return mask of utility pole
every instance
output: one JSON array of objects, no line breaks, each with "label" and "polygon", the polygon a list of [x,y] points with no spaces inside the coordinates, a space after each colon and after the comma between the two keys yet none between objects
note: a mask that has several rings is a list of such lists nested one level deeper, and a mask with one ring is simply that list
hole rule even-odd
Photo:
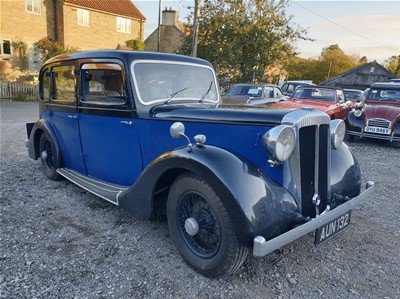
[{"label": "utility pole", "polygon": [[193,34],[192,51],[191,55],[192,57],[196,57],[197,55],[197,51],[198,33],[198,22],[200,14],[199,0],[195,0],[194,14],[193,29]]},{"label": "utility pole", "polygon": [[160,52],[160,38],[161,22],[161,0],[159,0],[159,4],[158,21],[158,25],[157,34],[158,32],[157,41],[157,52]]}]

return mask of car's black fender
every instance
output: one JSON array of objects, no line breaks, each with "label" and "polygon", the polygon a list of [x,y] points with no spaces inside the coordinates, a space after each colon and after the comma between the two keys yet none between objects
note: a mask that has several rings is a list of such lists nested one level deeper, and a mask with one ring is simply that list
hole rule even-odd
[{"label": "car's black fender", "polygon": [[151,218],[153,210],[154,200],[157,193],[167,190],[178,175],[184,172],[191,172],[206,180],[218,195],[229,214],[234,224],[238,240],[242,245],[251,247],[254,236],[262,235],[267,239],[274,237],[292,228],[294,224],[294,215],[298,208],[294,199],[284,188],[276,184],[270,179],[265,177],[255,166],[241,158],[221,148],[206,145],[206,146],[194,146],[192,152],[188,147],[180,148],[164,154],[155,159],[143,172],[141,176],[129,190],[121,194],[117,199],[120,206],[144,218]]},{"label": "car's black fender", "polygon": [[54,149],[54,158],[55,168],[59,168],[63,167],[63,162],[61,151],[54,131],[49,121],[41,119],[32,125],[33,124],[27,124],[27,132],[29,140],[28,149],[29,157],[35,160],[37,160],[40,156],[39,148],[40,138],[43,133],[46,133],[49,137],[52,144],[52,148]]},{"label": "car's black fender", "polygon": [[359,165],[353,154],[348,146],[343,142],[342,145],[337,149],[331,151],[331,168],[330,175],[331,189],[332,199],[335,200],[335,197],[345,197],[352,198],[360,194],[361,190],[361,170]]},{"label": "car's black fender", "polygon": [[362,130],[364,126],[364,117],[357,117],[354,115],[354,111],[350,111],[350,112],[345,120],[346,127],[347,131],[358,132],[356,133],[361,133]]}]

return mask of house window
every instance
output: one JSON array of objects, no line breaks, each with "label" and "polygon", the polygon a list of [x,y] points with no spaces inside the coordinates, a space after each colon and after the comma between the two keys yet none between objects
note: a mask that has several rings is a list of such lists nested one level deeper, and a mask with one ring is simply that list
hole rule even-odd
[{"label": "house window", "polygon": [[77,19],[78,25],[86,26],[89,26],[90,24],[90,11],[82,9],[78,9],[77,11],[78,21]]},{"label": "house window", "polygon": [[126,18],[118,17],[116,18],[117,22],[116,31],[118,32],[129,33],[130,35],[131,31],[131,20]]},{"label": "house window", "polygon": [[37,14],[41,14],[41,0],[26,0],[26,10],[31,13]]},{"label": "house window", "polygon": [[3,38],[0,49],[0,54],[3,56],[11,56],[12,54],[11,40],[4,40]]}]

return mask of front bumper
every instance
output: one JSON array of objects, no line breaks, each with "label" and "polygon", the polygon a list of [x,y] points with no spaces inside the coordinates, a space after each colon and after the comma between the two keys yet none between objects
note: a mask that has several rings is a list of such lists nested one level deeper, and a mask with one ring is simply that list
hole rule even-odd
[{"label": "front bumper", "polygon": [[400,141],[400,136],[395,136],[395,135],[394,131],[391,135],[386,135],[370,133],[362,131],[360,132],[348,130],[347,133],[350,135],[356,136],[362,138],[364,137],[390,141],[392,142],[395,141]]},{"label": "front bumper", "polygon": [[256,236],[253,241],[253,255],[256,257],[262,257],[275,250],[303,236],[332,221],[338,217],[355,208],[370,196],[374,191],[374,183],[369,180],[366,184],[366,190],[359,195],[328,212],[315,218],[308,222],[289,231],[270,240],[266,241],[264,237],[260,236]]}]

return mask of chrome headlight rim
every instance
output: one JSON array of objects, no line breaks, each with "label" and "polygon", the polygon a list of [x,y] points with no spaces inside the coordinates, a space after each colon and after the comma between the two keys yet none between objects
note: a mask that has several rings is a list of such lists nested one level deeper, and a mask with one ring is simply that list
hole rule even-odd
[{"label": "chrome headlight rim", "polygon": [[266,132],[263,136],[263,143],[270,157],[276,161],[283,162],[290,158],[295,148],[296,144],[296,133],[293,127],[288,125],[280,125],[273,128]]},{"label": "chrome headlight rim", "polygon": [[334,149],[338,149],[341,145],[342,144],[345,137],[346,131],[346,127],[345,122],[341,119],[334,119],[336,120],[332,120],[330,124],[331,144]]},{"label": "chrome headlight rim", "polygon": [[354,116],[358,118],[361,118],[363,115],[363,111],[360,109],[356,109],[354,112]]}]

